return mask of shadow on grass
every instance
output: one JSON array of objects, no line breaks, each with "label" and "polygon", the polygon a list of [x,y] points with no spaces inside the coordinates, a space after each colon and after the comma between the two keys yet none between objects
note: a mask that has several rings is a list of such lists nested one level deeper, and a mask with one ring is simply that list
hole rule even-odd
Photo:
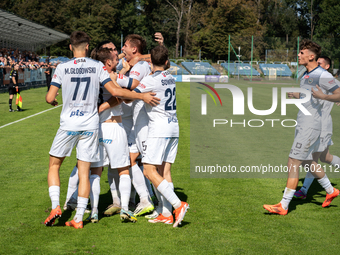
[{"label": "shadow on grass", "polygon": [[[295,210],[297,206],[302,204],[309,203],[313,203],[321,207],[323,202],[320,202],[315,199],[315,197],[323,197],[325,200],[326,196],[326,192],[319,183],[315,180],[314,180],[308,191],[308,193],[306,199],[302,200],[296,199],[294,199],[294,197],[289,206],[289,211],[291,211]],[[298,181],[301,181],[303,184],[304,178],[302,178]],[[335,205],[331,205],[327,207],[338,207]],[[297,190],[301,189],[302,185],[301,187],[297,187],[296,191]],[[334,186],[336,186],[335,182],[331,184]]]},{"label": "shadow on grass", "polygon": [[[315,196],[317,197],[321,197],[326,198],[326,192],[319,183],[315,180],[314,180],[308,191],[308,193],[306,199],[299,199],[293,198],[289,205],[289,208],[288,213],[297,209],[298,206],[307,203],[313,203],[321,207],[323,202],[316,201]],[[266,211],[264,214],[269,215],[277,215]],[[337,207],[339,206],[330,204],[327,208],[333,207]],[[304,179],[305,178],[300,178],[299,181],[303,183]],[[296,190],[300,190],[303,186],[298,186]],[[337,184],[335,183],[331,183],[334,188]],[[281,192],[284,193],[284,190]]]}]

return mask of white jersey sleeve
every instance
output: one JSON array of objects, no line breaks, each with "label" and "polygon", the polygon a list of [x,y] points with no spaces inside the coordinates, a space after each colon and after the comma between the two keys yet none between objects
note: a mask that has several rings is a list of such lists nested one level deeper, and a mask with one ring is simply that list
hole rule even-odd
[{"label": "white jersey sleeve", "polygon": [[320,76],[320,81],[319,87],[329,92],[333,92],[334,91],[338,88],[339,88],[338,83],[332,75],[328,71],[324,71]]},{"label": "white jersey sleeve", "polygon": [[121,74],[119,74],[117,78],[117,82],[120,87],[124,88],[131,89],[132,84],[133,80],[133,79]]},{"label": "white jersey sleeve", "polygon": [[148,76],[151,72],[151,69],[149,63],[144,61],[140,61],[132,67],[129,73],[129,78],[135,79],[139,81],[141,81],[144,77]]}]

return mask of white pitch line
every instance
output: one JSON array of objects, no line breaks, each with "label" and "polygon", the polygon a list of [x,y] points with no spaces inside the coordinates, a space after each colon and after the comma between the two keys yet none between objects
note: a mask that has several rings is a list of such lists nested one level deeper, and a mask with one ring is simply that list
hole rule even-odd
[{"label": "white pitch line", "polygon": [[43,111],[32,115],[18,120],[4,125],[2,126],[0,126],[0,130],[2,128],[10,125],[24,120],[38,115],[46,112],[57,108],[61,106],[63,106],[61,105],[63,104],[59,105],[49,109]]}]

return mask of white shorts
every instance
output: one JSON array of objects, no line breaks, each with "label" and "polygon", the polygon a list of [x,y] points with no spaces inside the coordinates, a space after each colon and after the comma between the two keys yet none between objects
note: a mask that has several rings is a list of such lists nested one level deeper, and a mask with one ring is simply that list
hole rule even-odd
[{"label": "white shorts", "polygon": [[333,145],[332,139],[330,138],[332,138],[332,134],[330,133],[326,134],[325,136],[321,136],[320,138],[320,142],[319,147],[317,151],[320,152],[322,152],[326,150],[329,146]]},{"label": "white shorts", "polygon": [[120,168],[125,167],[130,165],[129,153],[126,134],[122,123],[100,123],[99,140],[100,161],[91,164],[91,167],[98,167],[111,165],[111,168]]},{"label": "white shorts", "polygon": [[301,160],[313,160],[312,153],[317,152],[320,142],[320,130],[316,130],[311,128],[308,128],[296,127],[295,132],[295,136],[294,140],[289,156],[291,158]]},{"label": "white shorts", "polygon": [[146,140],[144,148],[143,153],[142,163],[145,163],[155,165],[162,165],[163,162],[174,163],[176,157],[178,146],[178,138],[170,137],[151,137]]},{"label": "white shorts", "polygon": [[147,119],[137,119],[138,121],[134,127],[135,139],[136,147],[139,153],[140,152],[142,155],[143,151],[143,147],[147,139],[148,135],[148,124],[149,120]]},{"label": "white shorts", "polygon": [[132,116],[130,116],[126,118],[122,118],[122,122],[127,135],[129,152],[132,153],[138,153],[138,150],[136,145],[135,134],[133,126],[133,121]]},{"label": "white shorts", "polygon": [[95,162],[99,161],[98,138],[98,129],[93,130],[83,131],[69,131],[63,130],[59,128],[55,137],[49,153],[52,156],[59,157],[63,157],[70,156],[75,145],[76,147],[77,155],[77,159],[87,162]]}]

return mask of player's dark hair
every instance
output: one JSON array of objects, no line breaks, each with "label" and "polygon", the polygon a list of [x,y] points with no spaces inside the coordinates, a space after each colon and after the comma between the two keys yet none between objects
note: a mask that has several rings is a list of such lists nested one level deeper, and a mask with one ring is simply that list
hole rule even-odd
[{"label": "player's dark hair", "polygon": [[315,61],[320,57],[321,53],[321,46],[314,42],[310,40],[306,39],[305,39],[301,42],[300,46],[300,50],[304,50],[307,49],[315,54]]},{"label": "player's dark hair", "polygon": [[321,58],[325,60],[326,64],[328,64],[331,68],[331,59],[329,57],[325,56],[321,56],[318,58]]},{"label": "player's dark hair", "polygon": [[73,47],[80,47],[78,46],[82,45],[86,46],[86,44],[89,44],[91,39],[90,38],[85,32],[81,31],[74,31],[70,36],[70,42]]},{"label": "player's dark hair", "polygon": [[106,40],[102,41],[98,44],[96,48],[99,49],[100,49],[104,46],[103,45],[110,43],[114,43],[113,42],[109,40]]},{"label": "player's dark hair", "polygon": [[153,65],[157,66],[161,66],[165,67],[166,66],[166,62],[168,59],[168,50],[165,46],[161,45],[159,45],[157,46],[151,50],[151,61]]},{"label": "player's dark hair", "polygon": [[[113,50],[106,48],[102,48],[98,50],[97,49],[94,59],[95,59],[102,62],[105,66],[106,61],[109,60],[113,60],[112,57],[111,51]],[[92,58],[92,54],[91,52],[91,56]]]},{"label": "player's dark hair", "polygon": [[135,34],[129,34],[125,39],[125,42],[127,42],[128,40],[132,47],[136,47],[138,52],[142,54],[144,50],[146,47],[146,42],[144,38],[139,35]]}]

